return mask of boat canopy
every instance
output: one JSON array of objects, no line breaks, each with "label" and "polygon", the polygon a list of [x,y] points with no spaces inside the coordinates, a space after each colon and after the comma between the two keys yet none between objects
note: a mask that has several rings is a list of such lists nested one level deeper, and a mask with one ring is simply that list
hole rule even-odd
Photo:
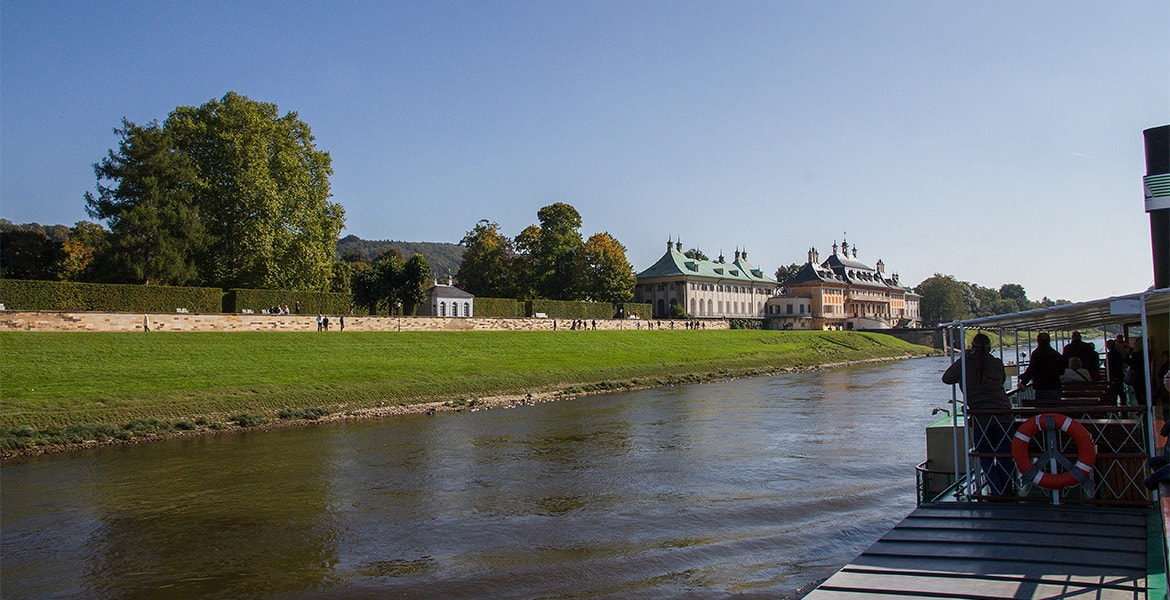
[{"label": "boat canopy", "polygon": [[942,328],[982,329],[992,331],[1015,330],[1041,330],[1068,331],[1113,325],[1133,324],[1144,320],[1144,317],[1170,314],[1170,287],[1138,293],[1007,314],[973,318],[941,324]]}]

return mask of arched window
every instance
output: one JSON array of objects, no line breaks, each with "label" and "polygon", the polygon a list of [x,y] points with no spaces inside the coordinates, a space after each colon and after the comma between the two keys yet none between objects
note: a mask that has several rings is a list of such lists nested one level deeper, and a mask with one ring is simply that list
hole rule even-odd
[{"label": "arched window", "polygon": [[471,306],[469,302],[465,302],[463,312],[465,317],[470,317],[471,315]]},{"label": "arched window", "polygon": [[707,301],[707,312],[708,316],[712,316],[714,312],[713,307],[713,302],[710,298]]},{"label": "arched window", "polygon": [[696,300],[695,298],[691,298],[689,303],[690,309],[689,311],[693,317],[694,316],[697,315],[696,308]]},{"label": "arched window", "polygon": [[439,316],[446,316],[446,303],[444,302],[440,302],[439,305]]}]

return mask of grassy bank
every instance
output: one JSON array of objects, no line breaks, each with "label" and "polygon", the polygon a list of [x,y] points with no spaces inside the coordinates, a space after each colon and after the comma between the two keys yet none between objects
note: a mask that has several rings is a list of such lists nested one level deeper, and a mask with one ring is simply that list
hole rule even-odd
[{"label": "grassy bank", "polygon": [[923,354],[927,351],[889,336],[841,332],[700,331],[667,331],[324,333],[0,333],[0,451],[90,440],[124,439],[177,431],[249,426],[284,419],[310,419],[382,406],[442,402],[465,404],[490,396],[557,390],[575,392],[686,382],[865,359]]}]

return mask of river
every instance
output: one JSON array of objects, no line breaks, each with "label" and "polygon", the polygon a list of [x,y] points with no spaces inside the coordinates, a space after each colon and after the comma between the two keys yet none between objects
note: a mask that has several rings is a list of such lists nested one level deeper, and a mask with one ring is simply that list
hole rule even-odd
[{"label": "river", "polygon": [[595,396],[510,409],[412,416],[97,449],[7,461],[0,468],[0,592],[6,600],[30,598],[659,598],[779,598],[833,573],[915,508],[914,465],[922,460],[932,407],[945,406],[951,391],[939,380],[946,358],[925,359]]}]

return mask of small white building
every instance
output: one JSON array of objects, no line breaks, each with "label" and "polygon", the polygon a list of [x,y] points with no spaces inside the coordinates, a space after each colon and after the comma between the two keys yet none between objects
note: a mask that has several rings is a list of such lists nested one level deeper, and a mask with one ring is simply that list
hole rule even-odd
[{"label": "small white building", "polygon": [[452,281],[448,277],[448,284],[442,285],[436,280],[434,285],[426,291],[428,300],[425,308],[421,307],[420,314],[426,311],[423,316],[452,317],[474,317],[474,299],[473,295],[452,285]]},{"label": "small white building", "polygon": [[768,299],[765,303],[765,321],[767,329],[784,330],[806,330],[813,329],[812,299],[807,297],[777,296]]}]

